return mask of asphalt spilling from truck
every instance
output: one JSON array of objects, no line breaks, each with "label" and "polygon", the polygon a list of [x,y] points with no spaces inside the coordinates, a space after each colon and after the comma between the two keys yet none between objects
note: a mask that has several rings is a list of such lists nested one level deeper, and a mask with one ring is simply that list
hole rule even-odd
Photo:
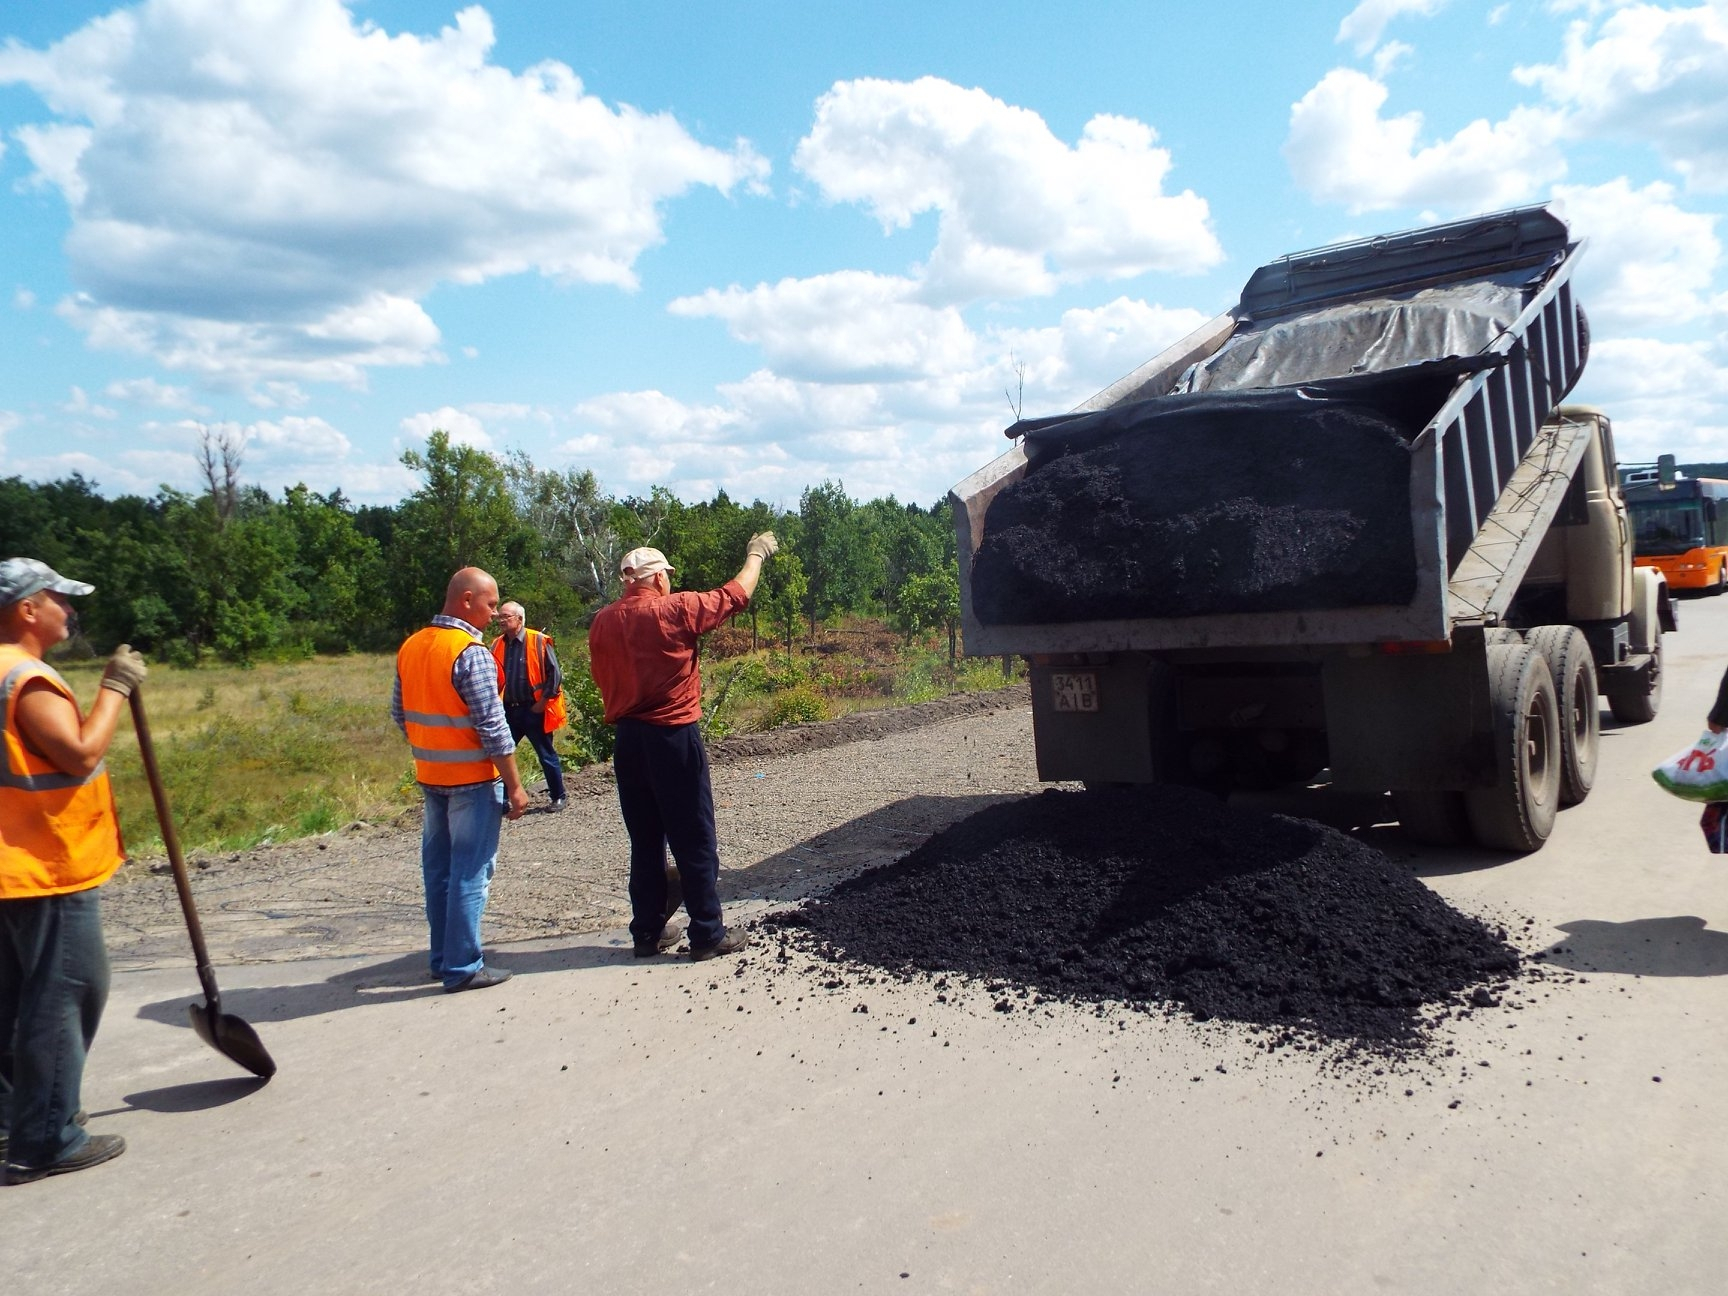
[{"label": "asphalt spilling from truck", "polygon": [[1286,392],[1218,396],[1202,405],[1189,398],[1166,398],[1065,421],[1028,433],[1029,471],[991,500],[970,577],[976,615],[986,624],[1028,624],[1286,611],[1407,603],[1414,596],[1416,567],[1410,517],[1408,425],[1375,407],[1341,402],[1306,401]]},{"label": "asphalt spilling from truck", "polygon": [[862,873],[805,905],[761,919],[764,936],[834,967],[861,968],[908,979],[959,974],[989,986],[998,1012],[1014,1012],[1047,1000],[1125,1004],[1147,1011],[1185,1012],[1196,1020],[1226,1019],[1384,1052],[1420,1047],[1436,1010],[1492,1006],[1520,963],[1504,932],[1452,908],[1383,853],[1322,824],[1236,807],[1190,788],[1140,787],[1080,791],[1054,790],[989,808],[934,835],[895,863]]}]

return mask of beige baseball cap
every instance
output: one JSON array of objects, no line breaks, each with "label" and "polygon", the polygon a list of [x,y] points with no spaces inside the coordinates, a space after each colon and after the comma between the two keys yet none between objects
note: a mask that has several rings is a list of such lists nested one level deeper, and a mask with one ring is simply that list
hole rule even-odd
[{"label": "beige baseball cap", "polygon": [[651,547],[641,547],[625,553],[620,563],[620,574],[624,579],[632,581],[641,580],[663,571],[675,571],[661,551]]}]

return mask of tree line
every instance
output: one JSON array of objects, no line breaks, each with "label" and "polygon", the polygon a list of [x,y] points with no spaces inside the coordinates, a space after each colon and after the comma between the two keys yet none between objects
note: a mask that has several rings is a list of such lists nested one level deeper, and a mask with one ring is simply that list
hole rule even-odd
[{"label": "tree line", "polygon": [[97,589],[79,603],[82,638],[99,654],[124,641],[161,660],[190,665],[208,656],[244,664],[266,657],[390,649],[438,610],[449,575],[462,566],[477,565],[496,575],[505,597],[525,604],[530,624],[571,634],[618,592],[618,561],[641,544],[661,548],[677,570],[677,588],[710,589],[736,574],[750,534],[773,529],[783,546],[767,567],[748,616],[753,637],[790,646],[826,621],[849,615],[881,616],[907,636],[946,628],[952,652],[959,614],[955,537],[947,506],[851,499],[838,481],[805,488],[794,511],[755,501],[745,506],[719,491],[712,500],[688,505],[660,486],[644,497],[608,495],[590,470],[539,468],[521,451],[500,457],[435,433],[402,461],[420,477],[420,487],[394,506],[355,506],[338,490],[323,495],[298,484],[276,496],[243,480],[242,448],[235,439],[206,433],[199,448],[204,489],[107,498],[82,474],[46,483],[0,479],[0,556],[32,556]]}]

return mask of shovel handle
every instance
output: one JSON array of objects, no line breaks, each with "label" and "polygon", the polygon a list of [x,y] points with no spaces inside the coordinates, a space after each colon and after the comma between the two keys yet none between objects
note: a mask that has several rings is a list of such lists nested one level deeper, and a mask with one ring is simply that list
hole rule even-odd
[{"label": "shovel handle", "polygon": [[171,865],[175,886],[188,928],[200,979],[208,1000],[215,1006],[219,999],[201,926],[192,895],[187,871],[180,849],[164,785],[157,762],[139,686],[134,687],[128,699],[144,770],[152,795],[161,835]]}]

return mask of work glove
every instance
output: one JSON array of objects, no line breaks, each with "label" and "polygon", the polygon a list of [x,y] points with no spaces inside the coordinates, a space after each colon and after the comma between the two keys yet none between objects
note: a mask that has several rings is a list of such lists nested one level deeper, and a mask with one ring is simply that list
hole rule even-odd
[{"label": "work glove", "polygon": [[777,552],[779,545],[777,539],[771,531],[766,531],[752,536],[747,545],[747,555],[757,557],[765,561]]},{"label": "work glove", "polygon": [[106,666],[101,682],[101,687],[117,692],[123,697],[129,697],[135,688],[145,679],[147,672],[146,660],[128,644],[121,644],[115,649]]}]

